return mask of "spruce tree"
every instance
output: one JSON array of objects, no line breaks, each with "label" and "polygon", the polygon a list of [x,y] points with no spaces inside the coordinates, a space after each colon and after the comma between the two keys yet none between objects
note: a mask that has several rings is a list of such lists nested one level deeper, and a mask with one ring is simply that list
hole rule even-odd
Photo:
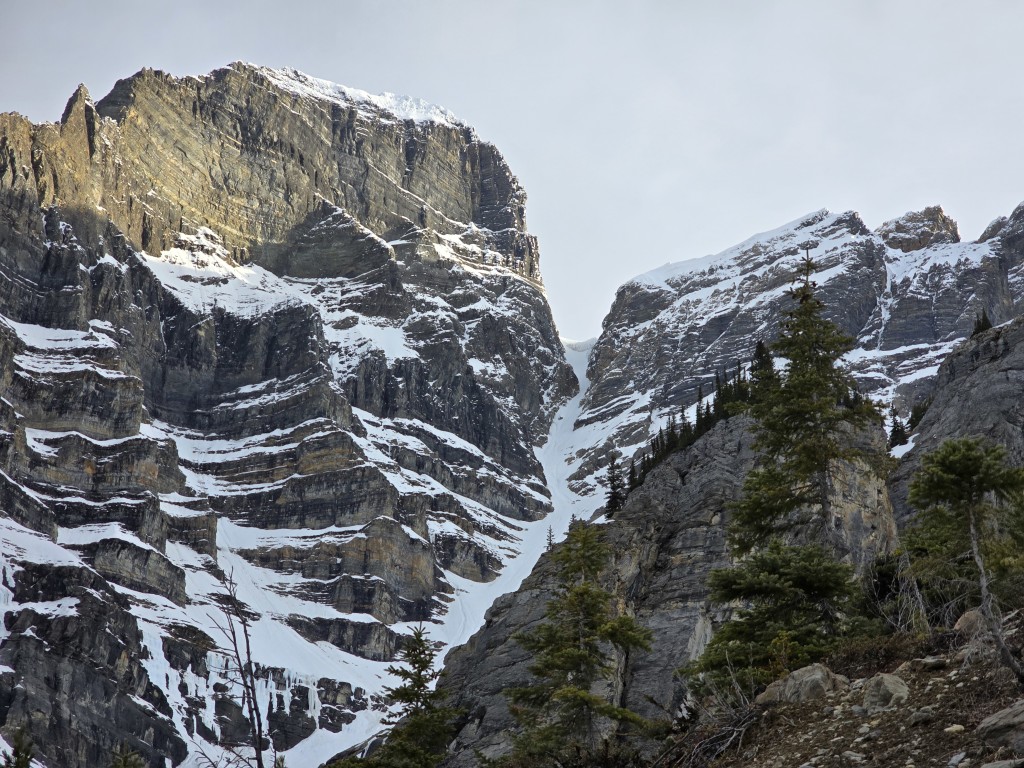
[{"label": "spruce tree", "polygon": [[[1024,470],[1007,464],[1005,450],[1000,446],[986,446],[976,439],[946,440],[937,450],[926,455],[911,484],[909,502],[919,510],[918,527],[909,541],[919,557],[918,572],[924,555],[937,554],[951,562],[970,562],[972,569],[980,613],[1005,665],[1015,674],[1020,684],[1024,686],[1024,667],[1007,646],[1003,634],[997,596],[993,587],[993,567],[991,555],[1002,549],[1004,554],[1009,554],[1020,569],[1021,519],[1021,497],[1024,492]],[[999,546],[1008,540],[1009,546]]]},{"label": "spruce tree", "polygon": [[2,768],[30,768],[31,763],[33,756],[33,744],[26,730],[23,728],[16,731],[13,737],[12,750],[4,756]]},{"label": "spruce tree", "polygon": [[746,694],[785,673],[818,660],[831,651],[842,631],[844,613],[853,595],[852,568],[837,561],[820,546],[786,546],[776,539],[734,568],[714,570],[709,579],[712,601],[724,604],[740,601],[745,606],[736,611],[732,619],[717,631],[699,659],[686,670],[691,675],[700,673],[720,691],[738,682]]},{"label": "spruce tree", "polygon": [[[844,610],[851,596],[852,569],[836,561],[828,546],[832,530],[830,464],[853,455],[849,430],[879,416],[871,403],[854,395],[853,381],[838,362],[853,342],[823,316],[824,304],[814,295],[813,262],[805,258],[801,279],[790,293],[794,304],[781,321],[780,336],[769,349],[759,341],[751,367],[751,414],[755,420],[755,444],[760,453],[758,464],[747,476],[740,501],[734,507],[728,533],[734,555],[748,557],[735,568],[716,571],[711,575],[712,599],[724,603],[741,602],[733,620],[721,627],[690,671],[720,682],[726,676],[737,676],[744,685],[756,687],[783,672],[822,657],[831,648],[841,630]],[[817,522],[821,544],[785,546],[779,537],[796,524]],[[775,372],[771,353],[789,361],[785,371]]]},{"label": "spruce tree", "polygon": [[973,337],[992,328],[992,322],[987,314],[987,310],[983,308],[981,315],[976,316],[974,327],[971,336]]},{"label": "spruce tree", "polygon": [[622,479],[615,456],[613,455],[610,461],[607,473],[607,480],[606,511],[611,512],[618,511],[622,506],[624,500],[624,496]]},{"label": "spruce tree", "polygon": [[123,744],[114,751],[110,768],[146,768],[146,763],[143,757]]},{"label": "spruce tree", "polygon": [[521,759],[540,758],[550,759],[566,750],[591,751],[597,746],[597,720],[602,717],[621,722],[642,722],[637,715],[608,701],[592,691],[596,683],[613,675],[616,666],[609,650],[613,648],[623,654],[649,647],[651,633],[629,616],[614,616],[613,596],[600,585],[599,577],[610,557],[610,550],[599,527],[579,523],[570,527],[566,540],[557,548],[552,558],[558,570],[558,586],[545,611],[546,620],[534,630],[516,635],[516,640],[534,656],[530,669],[536,680],[534,685],[506,690],[513,713],[524,729],[524,736],[516,743],[516,757]]},{"label": "spruce tree", "polygon": [[891,448],[909,443],[909,438],[906,426],[900,418],[894,406],[892,406],[890,412],[891,427],[888,444]]},{"label": "spruce tree", "polygon": [[698,385],[696,399],[697,401],[695,417],[695,431],[698,436],[703,434],[704,422],[703,389],[703,385]]},{"label": "spruce tree", "polygon": [[917,427],[927,411],[931,404],[933,398],[927,398],[926,400],[920,401],[913,404],[907,425],[909,431],[913,432]]},{"label": "spruce tree", "polygon": [[[879,418],[875,406],[866,399],[854,397],[855,385],[839,359],[852,348],[853,341],[823,316],[824,304],[816,297],[811,276],[815,265],[808,259],[803,261],[802,278],[790,293],[794,306],[787,311],[781,324],[780,335],[770,349],[778,356],[789,361],[785,372],[776,375],[764,351],[755,352],[751,413],[755,420],[755,446],[760,452],[760,463],[746,478],[741,502],[735,507],[729,540],[738,554],[745,554],[795,524],[815,522],[826,537],[832,529],[830,463],[857,455],[851,444],[849,429]],[[806,514],[794,519],[797,510]]]},{"label": "spruce tree", "polygon": [[400,705],[397,713],[385,719],[384,723],[394,726],[383,745],[366,758],[351,757],[332,764],[331,768],[432,768],[440,762],[454,731],[453,721],[458,712],[442,705],[443,694],[432,686],[440,672],[434,669],[436,654],[421,625],[413,629],[413,633],[404,643],[399,656],[402,666],[391,665],[386,670],[403,681],[399,686],[385,688],[385,692],[392,701]]},{"label": "spruce tree", "polygon": [[694,429],[684,412],[680,425],[678,443],[681,448],[685,448],[692,444],[695,438]]}]

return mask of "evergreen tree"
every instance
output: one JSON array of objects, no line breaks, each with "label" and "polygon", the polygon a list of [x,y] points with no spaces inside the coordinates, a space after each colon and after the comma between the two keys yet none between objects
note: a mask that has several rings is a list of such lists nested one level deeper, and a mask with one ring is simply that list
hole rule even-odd
[{"label": "evergreen tree", "polygon": [[786,546],[776,539],[734,568],[712,571],[709,581],[712,599],[720,604],[742,601],[745,607],[736,611],[733,618],[716,632],[700,658],[686,670],[689,675],[702,674],[720,690],[728,689],[735,680],[747,693],[787,672],[821,659],[831,651],[842,630],[844,612],[853,595],[852,568],[837,561],[820,546]]},{"label": "evergreen tree", "polygon": [[702,385],[698,385],[696,400],[695,427],[695,431],[698,436],[703,434],[704,422],[703,389]]},{"label": "evergreen tree", "polygon": [[637,487],[638,483],[635,460],[631,458],[630,462],[627,480],[627,494],[633,491]]},{"label": "evergreen tree", "polygon": [[910,441],[906,426],[900,418],[894,406],[891,406],[890,413],[891,427],[888,444],[890,448],[906,444]]},{"label": "evergreen tree", "polygon": [[976,316],[974,327],[971,336],[973,337],[993,327],[990,319],[987,314],[987,310],[983,308],[983,310],[980,316]]},{"label": "evergreen tree", "polygon": [[[910,487],[909,502],[919,510],[918,526],[919,538],[911,540],[920,555],[921,544],[933,554],[953,555],[952,560],[963,562],[965,554],[972,565],[980,613],[1003,661],[1024,685],[1024,667],[1005,644],[996,593],[993,589],[993,571],[989,556],[1000,548],[1010,554],[1020,569],[1021,533],[1020,505],[1024,484],[1024,470],[1007,464],[1005,450],[1000,446],[985,446],[977,439],[946,440],[936,451],[926,455]],[[1010,547],[999,547],[1010,538]]]},{"label": "evergreen tree", "polygon": [[[729,540],[738,554],[749,552],[792,525],[815,521],[826,536],[831,532],[830,463],[856,454],[844,429],[859,426],[879,417],[876,408],[867,400],[851,396],[856,387],[846,369],[837,362],[852,346],[853,341],[823,316],[824,305],[814,294],[815,285],[810,279],[815,264],[809,259],[804,260],[802,279],[790,293],[795,305],[785,313],[779,337],[771,347],[774,353],[790,362],[784,373],[776,374],[765,351],[755,352],[751,414],[757,420],[755,446],[761,453],[760,464],[745,479],[743,500],[735,508]],[[799,509],[807,513],[801,520],[792,517]]]},{"label": "evergreen tree", "polygon": [[111,768],[147,768],[145,760],[136,752],[130,749],[126,745],[122,745],[115,750],[112,759]]},{"label": "evergreen tree", "polygon": [[26,730],[23,728],[16,731],[13,737],[12,751],[5,756],[2,764],[2,768],[30,768],[33,755],[33,744]]},{"label": "evergreen tree", "polygon": [[385,720],[386,724],[393,724],[404,718],[413,716],[434,708],[440,695],[431,685],[441,673],[434,668],[436,653],[426,637],[424,626],[420,625],[413,629],[411,637],[403,644],[400,654],[400,659],[405,666],[392,665],[387,668],[387,672],[398,677],[403,681],[398,687],[385,687],[385,692],[390,699],[401,706],[398,715]]},{"label": "evergreen tree", "polygon": [[[780,336],[770,349],[758,341],[751,367],[751,403],[748,410],[755,419],[755,446],[760,452],[759,463],[746,477],[741,500],[735,505],[728,535],[735,555],[749,557],[733,569],[713,571],[711,578],[713,600],[724,603],[739,601],[743,607],[715,635],[698,661],[687,670],[719,683],[735,675],[746,688],[755,687],[786,671],[820,658],[829,651],[843,627],[843,615],[852,593],[852,571],[821,545],[785,546],[778,537],[794,525],[816,521],[821,531],[821,544],[831,544],[830,463],[854,455],[848,430],[879,416],[871,403],[855,396],[851,377],[837,362],[853,343],[823,316],[824,304],[814,295],[813,262],[806,258],[801,279],[791,293],[794,304],[781,321]],[[771,352],[789,361],[782,373],[775,371]]]},{"label": "evergreen tree", "polygon": [[762,400],[766,393],[771,391],[778,379],[774,364],[774,360],[765,342],[759,339],[756,344],[750,368],[752,386],[759,391],[754,395]]},{"label": "evergreen tree", "polygon": [[917,427],[930,406],[933,398],[927,398],[926,400],[920,401],[913,404],[907,426],[909,431],[913,432]]},{"label": "evergreen tree", "polygon": [[685,448],[692,444],[695,439],[694,429],[684,411],[680,425],[678,443],[679,447]]},{"label": "evergreen tree", "polygon": [[609,512],[615,512],[621,509],[624,499],[622,480],[617,461],[614,454],[610,461],[607,473],[607,481],[606,510]]},{"label": "evergreen tree", "polygon": [[331,768],[432,768],[440,762],[454,732],[453,721],[457,714],[455,710],[441,706],[443,694],[432,687],[440,672],[434,669],[436,652],[426,637],[423,625],[414,628],[412,635],[403,645],[400,655],[403,666],[391,665],[386,670],[401,679],[402,683],[395,687],[384,688],[386,693],[400,707],[398,712],[384,720],[385,724],[394,725],[384,744],[366,758],[350,757],[332,764]]},{"label": "evergreen tree", "polygon": [[597,745],[596,719],[603,717],[622,722],[641,723],[637,715],[606,700],[592,691],[596,682],[612,677],[615,666],[609,647],[623,654],[649,647],[651,633],[629,616],[615,616],[612,608],[613,596],[601,586],[598,579],[611,554],[600,528],[581,523],[571,527],[567,537],[552,556],[558,570],[558,588],[546,608],[546,621],[534,630],[516,635],[517,641],[534,656],[530,670],[538,682],[530,686],[506,690],[513,713],[524,728],[524,736],[517,742],[515,756],[520,759],[541,758],[549,759],[565,750],[592,751]]},{"label": "evergreen tree", "polygon": [[713,392],[714,396],[712,404],[712,412],[716,418],[722,416],[726,400],[723,390],[722,377],[716,369],[714,381],[714,388]]}]

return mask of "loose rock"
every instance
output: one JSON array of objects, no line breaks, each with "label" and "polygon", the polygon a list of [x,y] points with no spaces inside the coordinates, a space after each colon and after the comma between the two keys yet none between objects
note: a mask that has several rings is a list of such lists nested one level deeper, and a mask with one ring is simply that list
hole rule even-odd
[{"label": "loose rock", "polygon": [[824,697],[828,694],[848,690],[849,682],[847,678],[835,674],[822,664],[814,664],[795,671],[785,677],[770,684],[765,691],[756,697],[755,702],[761,704],[783,702],[797,703]]},{"label": "loose rock", "polygon": [[880,673],[869,680],[865,686],[863,705],[869,714],[874,713],[905,702],[909,695],[909,690],[905,682],[894,674]]},{"label": "loose rock", "polygon": [[984,719],[978,727],[976,733],[985,743],[991,746],[1006,746],[1018,753],[1024,753],[1024,698],[1014,704]]}]

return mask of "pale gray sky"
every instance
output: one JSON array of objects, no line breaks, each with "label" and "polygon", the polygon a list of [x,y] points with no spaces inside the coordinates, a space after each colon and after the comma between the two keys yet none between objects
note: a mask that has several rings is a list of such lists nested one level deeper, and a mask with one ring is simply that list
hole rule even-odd
[{"label": "pale gray sky", "polygon": [[989,221],[1024,201],[1024,156],[1019,141],[1024,118],[1024,4],[1013,0],[813,0],[647,1],[555,0],[394,0],[195,2],[13,0],[5,4],[0,59],[0,111],[19,111],[38,121],[58,119],[75,86],[83,81],[98,100],[117,80],[147,65],[179,75],[202,74],[237,59],[273,66],[293,66],[315,76],[374,92],[389,91],[423,98],[447,107],[497,145],[528,192],[528,226],[540,239],[543,272],[561,334],[578,339],[596,335],[618,285],[658,265],[718,251],[819,208],[859,210],[869,227],[909,210],[938,202],[960,223],[962,237],[974,240]]}]

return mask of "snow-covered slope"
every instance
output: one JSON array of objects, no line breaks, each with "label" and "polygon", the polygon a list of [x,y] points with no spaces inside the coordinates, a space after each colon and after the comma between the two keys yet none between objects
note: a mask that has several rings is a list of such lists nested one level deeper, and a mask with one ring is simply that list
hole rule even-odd
[{"label": "snow-covered slope", "polygon": [[854,212],[836,214],[823,210],[751,238],[717,255],[669,264],[635,278],[620,288],[589,362],[588,375],[591,382],[576,429],[601,437],[580,458],[574,481],[580,493],[594,490],[595,475],[613,449],[632,456],[667,420],[668,414],[694,402],[699,385],[708,394],[716,371],[730,371],[749,358],[758,339],[771,342],[802,260],[809,255],[817,265],[813,278],[830,317],[857,341],[847,360],[865,393],[906,413],[915,399],[922,396],[943,358],[971,332],[976,318],[985,309],[994,322],[1003,322],[1019,312],[1022,253],[1018,237],[1024,214],[1020,208],[989,233],[984,242],[961,243],[951,220],[935,207],[888,222],[872,233]]}]

